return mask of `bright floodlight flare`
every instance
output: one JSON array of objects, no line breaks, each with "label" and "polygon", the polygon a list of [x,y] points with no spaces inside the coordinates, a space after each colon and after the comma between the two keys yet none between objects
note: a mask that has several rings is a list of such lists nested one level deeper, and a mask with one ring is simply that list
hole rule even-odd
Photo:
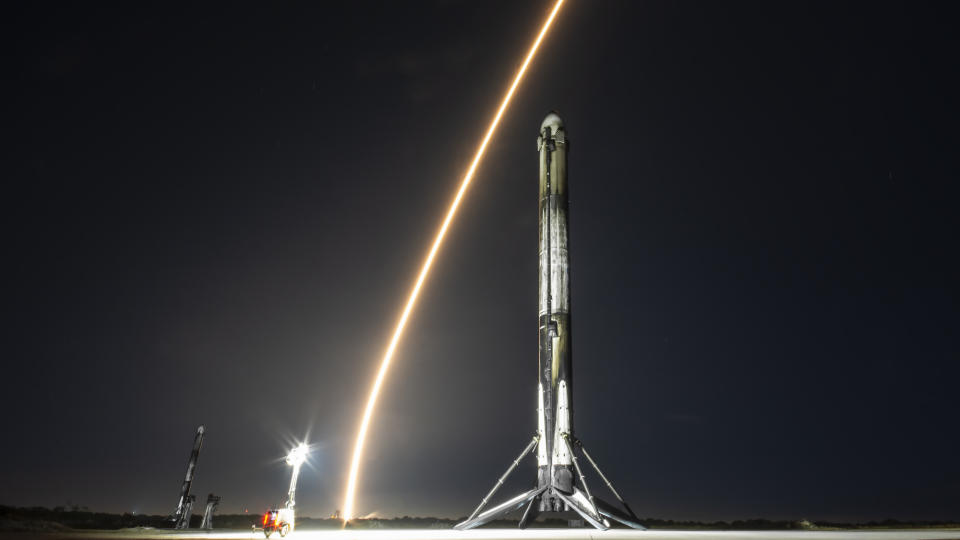
[{"label": "bright floodlight flare", "polygon": [[557,0],[507,92],[484,137],[470,166],[467,171],[446,215],[425,260],[387,348],[368,398],[356,440],[349,473],[343,512],[344,523],[352,519],[356,486],[366,436],[379,393],[392,358],[409,316],[416,302],[417,298],[451,222],[491,138],[495,131],[517,88],[560,8],[564,0]]},{"label": "bright floodlight flare", "polygon": [[300,443],[297,447],[290,451],[286,458],[286,464],[293,466],[297,466],[302,465],[306,458],[310,448],[304,443]]},{"label": "bright floodlight flare", "polygon": [[280,536],[284,537],[295,529],[295,505],[296,487],[301,467],[305,462],[310,448],[306,443],[301,443],[288,453],[285,460],[292,468],[291,477],[286,504],[282,507],[269,509],[263,516],[263,531],[267,539],[274,532],[278,532]]}]

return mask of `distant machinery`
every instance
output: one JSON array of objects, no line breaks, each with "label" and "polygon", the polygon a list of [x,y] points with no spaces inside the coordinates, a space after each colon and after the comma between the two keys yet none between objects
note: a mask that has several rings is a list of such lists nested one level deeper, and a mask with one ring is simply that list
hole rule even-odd
[{"label": "distant machinery", "polygon": [[[574,511],[586,522],[603,531],[611,526],[607,517],[634,529],[644,529],[635,515],[573,433],[570,273],[569,268],[567,155],[569,143],[563,121],[552,111],[542,122],[538,139],[539,163],[539,311],[538,430],[530,442],[466,521],[455,525],[456,529],[465,530],[480,526],[513,511],[524,509],[519,525],[523,529],[539,514]],[[536,486],[484,512],[486,505],[523,458],[529,453],[535,453],[538,465]],[[619,509],[594,496],[587,485],[575,450],[581,452],[623,507]]]},{"label": "distant machinery", "polygon": [[188,529],[193,507],[196,497],[190,493],[194,477],[199,454],[202,445],[204,434],[204,426],[200,425],[197,430],[193,446],[188,463],[185,478],[181,488],[180,497],[176,511],[171,518],[174,529]]},{"label": "distant machinery", "polygon": [[213,526],[212,521],[213,515],[218,507],[222,497],[210,493],[208,496],[207,503],[201,525],[201,528],[207,530],[212,530]]},{"label": "distant machinery", "polygon": [[295,529],[295,499],[296,487],[301,466],[306,460],[310,448],[302,442],[286,456],[286,463],[293,467],[288,493],[288,497],[285,506],[281,508],[270,509],[263,515],[263,530],[265,535],[268,539],[274,531],[284,537]]}]

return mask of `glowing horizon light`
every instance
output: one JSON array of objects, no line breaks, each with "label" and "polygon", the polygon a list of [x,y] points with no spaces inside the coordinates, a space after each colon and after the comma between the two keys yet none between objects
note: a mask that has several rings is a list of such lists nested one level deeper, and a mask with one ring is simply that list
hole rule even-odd
[{"label": "glowing horizon light", "polygon": [[516,75],[489,127],[450,207],[426,258],[383,358],[366,405],[357,437],[350,467],[342,517],[345,524],[352,518],[356,485],[366,436],[379,392],[408,318],[415,304],[421,288],[430,270],[433,261],[441,245],[450,224],[485,151],[514,93],[560,8],[564,0],[558,0],[554,6]]}]

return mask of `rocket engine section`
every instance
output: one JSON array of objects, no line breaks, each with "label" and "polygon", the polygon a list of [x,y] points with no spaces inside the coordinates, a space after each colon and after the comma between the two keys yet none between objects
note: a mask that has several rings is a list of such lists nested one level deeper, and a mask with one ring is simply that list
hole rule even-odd
[{"label": "rocket engine section", "polygon": [[[569,260],[567,158],[568,143],[562,120],[554,113],[550,113],[542,122],[538,139],[539,163],[539,310],[538,430],[541,435],[537,449],[538,475],[538,487],[553,486],[566,493],[572,493],[575,480],[571,455],[563,438],[564,433],[572,434],[572,410],[570,397],[572,392],[571,336]],[[548,489],[540,498],[539,511],[565,511],[564,502]]]}]

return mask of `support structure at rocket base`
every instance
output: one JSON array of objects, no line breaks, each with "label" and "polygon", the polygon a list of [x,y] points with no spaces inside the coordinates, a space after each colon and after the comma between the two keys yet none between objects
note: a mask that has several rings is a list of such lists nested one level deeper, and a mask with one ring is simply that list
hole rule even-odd
[{"label": "support structure at rocket base", "polygon": [[[569,259],[567,158],[569,143],[563,121],[552,111],[542,122],[538,138],[539,164],[539,292],[538,311],[539,333],[538,390],[538,432],[467,520],[454,527],[461,530],[477,527],[517,510],[524,509],[520,524],[523,529],[541,513],[574,511],[594,527],[604,530],[610,528],[609,518],[633,528],[644,529],[635,515],[573,433],[572,382],[572,343]],[[525,456],[536,448],[537,480],[535,487],[485,511],[488,502]],[[623,511],[593,495],[588,487],[575,451],[579,449],[622,506]]]}]

